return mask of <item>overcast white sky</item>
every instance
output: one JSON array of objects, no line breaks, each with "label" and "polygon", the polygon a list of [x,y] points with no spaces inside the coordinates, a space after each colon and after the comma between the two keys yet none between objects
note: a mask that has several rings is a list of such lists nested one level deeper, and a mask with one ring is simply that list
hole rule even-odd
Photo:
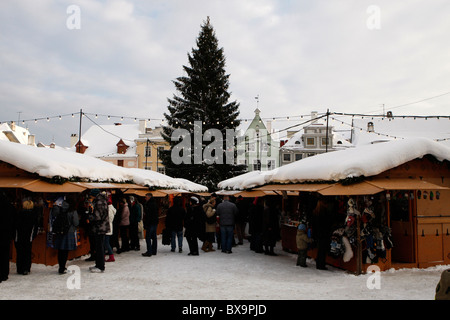
[{"label": "overcast white sky", "polygon": [[[319,112],[382,113],[384,107],[396,114],[449,115],[450,89],[450,0],[407,1],[347,0],[340,1],[296,0],[205,0],[96,1],[90,0],[50,1],[5,0],[0,2],[0,121],[31,119],[83,111],[88,113],[143,118],[161,119],[167,108],[167,99],[176,93],[172,80],[183,75],[182,66],[187,64],[187,56],[195,45],[202,24],[208,15],[226,55],[232,100],[240,102],[241,118],[253,118],[257,94],[262,118],[304,115],[314,110]],[[67,146],[72,133],[78,133],[78,118],[64,117],[60,120],[29,122],[25,124],[39,141]],[[66,13],[69,5],[77,5],[80,10],[80,29],[68,29],[67,24],[74,12]],[[120,121],[99,117],[96,121],[102,124]],[[89,120],[83,120],[83,130],[93,124]],[[425,99],[429,100],[402,107],[398,106]],[[380,14],[371,9],[373,4]]]}]

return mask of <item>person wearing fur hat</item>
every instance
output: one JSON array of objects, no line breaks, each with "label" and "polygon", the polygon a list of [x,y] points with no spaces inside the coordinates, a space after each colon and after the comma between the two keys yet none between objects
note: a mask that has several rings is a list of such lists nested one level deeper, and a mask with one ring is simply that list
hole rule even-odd
[{"label": "person wearing fur hat", "polygon": [[93,201],[93,211],[89,220],[90,220],[92,233],[94,234],[95,238],[95,244],[96,248],[95,253],[95,266],[89,268],[91,272],[97,273],[104,272],[105,268],[105,262],[104,255],[105,249],[104,244],[105,240],[105,236],[110,230],[107,196],[105,191],[101,192],[97,189],[93,189],[90,194],[96,197]]},{"label": "person wearing fur hat", "polygon": [[299,224],[298,227],[296,237],[296,242],[298,251],[297,266],[306,267],[307,267],[306,263],[308,244],[311,243],[311,239],[308,238],[306,230],[306,225],[304,224]]}]

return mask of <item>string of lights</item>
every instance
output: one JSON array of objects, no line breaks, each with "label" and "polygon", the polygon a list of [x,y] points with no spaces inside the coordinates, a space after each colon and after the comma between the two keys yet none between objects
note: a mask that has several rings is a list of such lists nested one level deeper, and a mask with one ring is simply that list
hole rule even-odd
[{"label": "string of lights", "polygon": [[[384,114],[373,115],[373,114],[352,113],[334,112],[330,112],[328,115],[357,117],[374,119],[377,118],[393,120],[397,118],[403,118],[424,119],[446,119],[450,120],[450,116],[442,115],[399,115],[391,116]],[[154,121],[163,123],[167,120],[163,118],[146,118],[134,116],[131,116],[94,113],[82,112],[82,116],[90,115],[96,119],[103,117],[109,120],[114,119],[120,119],[121,121],[128,120],[138,121],[141,120]],[[61,120],[66,117],[70,117],[74,118],[79,116],[80,112],[74,112],[63,114],[36,117],[25,119],[20,119],[19,122],[23,124],[31,122],[37,123],[39,121],[45,121],[49,122],[54,119]],[[310,117],[310,114],[304,114],[302,115],[292,115],[272,117],[261,117],[261,120],[268,121],[298,121]],[[246,123],[251,122],[254,118],[240,118],[239,121]],[[9,120],[7,121],[0,121],[0,123],[9,123],[13,122],[18,123],[14,120]],[[328,113],[318,113],[319,117],[325,116]]]},{"label": "string of lights", "polygon": [[[328,112],[326,113],[318,113],[316,119],[309,119],[300,123],[296,123],[285,128],[277,130],[271,133],[280,133],[287,130],[304,125],[314,120],[326,117],[328,115],[331,120],[347,125],[353,130],[366,130],[366,128],[361,128],[337,118],[340,117],[348,117],[374,120],[377,119],[393,121],[396,119],[404,119],[409,118],[414,120],[418,119],[429,120],[427,119],[450,120],[450,116],[442,115],[401,115],[383,114],[373,115],[375,114],[334,112]],[[164,123],[165,119],[163,118],[146,118],[131,116],[120,116],[116,115],[85,112],[79,111],[80,112],[75,112],[56,115],[38,117],[26,119],[21,119],[20,123],[25,124],[29,122],[37,123],[39,121],[49,122],[54,119],[61,120],[67,117],[78,118],[80,114],[88,119],[96,125],[101,127],[101,125],[94,121],[92,117],[98,118],[103,117],[109,120],[113,119],[128,120],[132,120],[135,122],[141,120],[146,120],[150,122]],[[291,121],[295,122],[305,118],[310,118],[312,114],[304,115],[295,115],[272,117],[262,117],[260,121]],[[380,132],[372,132],[374,134],[395,139],[403,138],[401,137]],[[253,118],[240,118],[241,123],[248,123],[249,121],[253,121]],[[448,141],[450,138],[433,139],[439,141]],[[8,123],[15,122],[17,121],[0,121],[0,123]]]}]

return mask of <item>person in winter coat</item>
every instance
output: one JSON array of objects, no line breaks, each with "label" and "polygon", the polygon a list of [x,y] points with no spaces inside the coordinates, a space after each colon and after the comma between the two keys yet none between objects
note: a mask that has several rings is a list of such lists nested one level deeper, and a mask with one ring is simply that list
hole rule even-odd
[{"label": "person in winter coat", "polygon": [[165,222],[166,228],[171,234],[171,251],[175,252],[176,246],[176,242],[178,239],[178,244],[179,252],[182,253],[183,239],[183,221],[185,217],[186,213],[185,209],[181,205],[181,200],[178,196],[174,200],[174,204],[169,208],[167,213]]},{"label": "person in winter coat", "polygon": [[150,257],[157,254],[157,229],[159,221],[159,215],[158,208],[152,194],[151,193],[147,193],[145,198],[146,200],[144,207],[144,216],[143,220],[144,228],[146,231],[145,239],[146,241],[147,251],[144,253],[142,253],[142,256]]},{"label": "person in winter coat", "polygon": [[216,211],[219,218],[220,226],[221,237],[222,253],[232,253],[231,249],[233,244],[234,238],[234,232],[235,220],[238,213],[238,209],[234,203],[230,202],[229,196],[226,195],[223,202],[218,205]]},{"label": "person in winter coat", "polygon": [[69,251],[76,250],[77,246],[77,238],[76,231],[79,224],[79,220],[78,213],[75,207],[75,201],[71,198],[67,198],[67,200],[57,200],[54,205],[51,211],[50,216],[50,221],[54,221],[54,220],[58,214],[67,214],[69,226],[68,232],[65,234],[54,234],[54,249],[58,249],[58,262],[59,266],[58,273],[62,274],[66,273],[66,265],[68,258]]},{"label": "person in winter coat", "polygon": [[120,247],[119,253],[124,252],[126,252],[130,250],[129,236],[130,218],[130,212],[128,204],[126,198],[122,198],[120,202],[120,216],[119,225],[121,241],[121,249]]},{"label": "person in winter coat", "polygon": [[111,236],[113,235],[114,229],[114,219],[117,212],[116,208],[113,206],[112,201],[111,195],[109,195],[108,198],[108,212],[110,231],[105,234],[105,246],[106,252],[108,255],[108,259],[104,261],[109,262],[114,262],[115,260],[114,254],[113,251],[111,244]]},{"label": "person in winter coat", "polygon": [[0,194],[0,282],[5,281],[8,279],[10,268],[9,258],[10,256],[10,244],[14,237],[14,218],[16,214],[16,209],[8,198],[6,194],[2,191]]},{"label": "person in winter coat", "polygon": [[238,240],[238,245],[242,245],[243,244],[243,240],[245,237],[245,230],[248,219],[249,212],[247,211],[249,210],[248,201],[241,196],[239,196],[236,202],[236,205],[238,209],[238,214],[236,218],[236,232]]},{"label": "person in winter coat", "polygon": [[32,262],[32,242],[37,235],[38,223],[38,214],[34,207],[33,201],[29,198],[25,198],[22,203],[22,208],[17,214],[15,220],[15,244],[17,256],[16,265],[17,273],[25,275],[30,273]]},{"label": "person in winter coat", "polygon": [[137,200],[134,196],[130,196],[131,207],[130,212],[130,225],[129,229],[130,239],[130,249],[133,250],[139,251],[140,249],[139,237],[138,232],[138,225],[142,218],[141,206],[140,205]]},{"label": "person in winter coat", "polygon": [[259,197],[256,197],[253,202],[249,209],[249,232],[251,236],[250,241],[250,249],[258,253],[263,253],[262,236],[263,214],[264,213],[263,198]]},{"label": "person in winter coat", "polygon": [[316,268],[320,270],[327,270],[326,265],[326,256],[330,246],[331,228],[331,223],[326,202],[322,199],[319,199],[315,208],[313,211],[312,224],[314,240],[316,241],[318,250],[316,260]]},{"label": "person in winter coat", "polygon": [[188,207],[184,222],[185,230],[185,236],[187,240],[189,247],[190,251],[188,255],[199,256],[198,243],[198,238],[203,236],[201,234],[204,229],[204,222],[205,224],[204,215],[202,209],[199,204],[199,199],[196,197],[190,197],[190,206]]},{"label": "person in winter coat", "polygon": [[211,198],[207,203],[203,205],[203,210],[205,214],[206,218],[205,227],[205,241],[203,245],[202,250],[206,252],[211,251],[215,251],[213,247],[216,229],[216,211],[215,206],[216,202],[214,198]]},{"label": "person in winter coat", "polygon": [[280,234],[279,227],[279,219],[280,213],[277,208],[274,199],[270,198],[266,198],[265,205],[263,213],[263,230],[262,237],[263,243],[265,250],[264,254],[268,255],[277,256],[274,252],[274,248],[278,239]]},{"label": "person in winter coat", "polygon": [[95,196],[95,199],[93,201],[93,210],[92,214],[90,218],[91,230],[94,235],[95,239],[95,244],[96,248],[95,253],[95,266],[90,267],[90,271],[95,273],[104,272],[105,268],[104,250],[105,235],[110,232],[110,228],[108,207],[107,196],[105,191],[101,192],[97,189],[91,190],[91,195]]},{"label": "person in winter coat", "polygon": [[298,227],[296,237],[296,242],[298,251],[297,266],[306,267],[307,267],[306,263],[308,244],[311,243],[311,239],[309,239],[306,230],[306,225],[304,224],[299,224]]}]

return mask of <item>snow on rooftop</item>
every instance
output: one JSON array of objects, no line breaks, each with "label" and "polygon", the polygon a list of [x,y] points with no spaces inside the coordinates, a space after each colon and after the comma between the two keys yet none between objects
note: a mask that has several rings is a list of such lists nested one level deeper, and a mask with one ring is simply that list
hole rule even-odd
[{"label": "snow on rooftop", "polygon": [[92,181],[106,181],[125,182],[132,181],[137,184],[145,186],[164,188],[181,189],[198,192],[203,192],[207,191],[207,187],[191,182],[187,183],[154,171],[132,168],[134,169],[120,167],[91,156],[61,149],[41,148],[4,141],[0,141],[0,160],[15,166],[28,172],[37,174],[42,177],[51,178],[58,176],[69,179],[74,178],[83,178]]},{"label": "snow on rooftop", "polygon": [[[391,118],[386,117],[381,119],[377,118],[373,119],[368,118],[360,119],[354,119],[353,122],[354,127],[353,140],[353,145],[361,145],[381,141],[392,140],[402,138],[414,138],[421,137],[433,140],[446,140],[442,142],[448,146],[450,146],[450,121],[446,118],[438,118],[434,117],[426,118],[421,117],[415,118],[410,117],[406,118],[400,116]],[[373,132],[367,131],[369,122],[373,125]]]},{"label": "snow on rooftop", "polygon": [[[129,146],[125,155],[120,154],[123,157],[129,155],[134,157],[136,144],[134,140],[139,136],[139,124],[123,124],[119,125],[103,125],[100,127],[95,125],[90,127],[82,136],[81,142],[88,147],[84,154],[99,157],[105,157],[115,155],[117,155],[117,143],[122,139],[125,144]],[[75,147],[72,147],[73,151],[75,151]]]},{"label": "snow on rooftop", "polygon": [[429,154],[435,157],[440,161],[446,160],[450,162],[450,148],[437,142],[424,138],[414,138],[410,139],[395,140],[383,143],[364,145],[353,148],[321,154],[303,159],[270,171],[260,172],[258,171],[245,174],[220,182],[218,186],[222,189],[226,189],[241,190],[251,188],[269,183],[294,183],[318,181],[339,181],[348,178],[363,176],[373,176],[412,160],[422,157]]}]

